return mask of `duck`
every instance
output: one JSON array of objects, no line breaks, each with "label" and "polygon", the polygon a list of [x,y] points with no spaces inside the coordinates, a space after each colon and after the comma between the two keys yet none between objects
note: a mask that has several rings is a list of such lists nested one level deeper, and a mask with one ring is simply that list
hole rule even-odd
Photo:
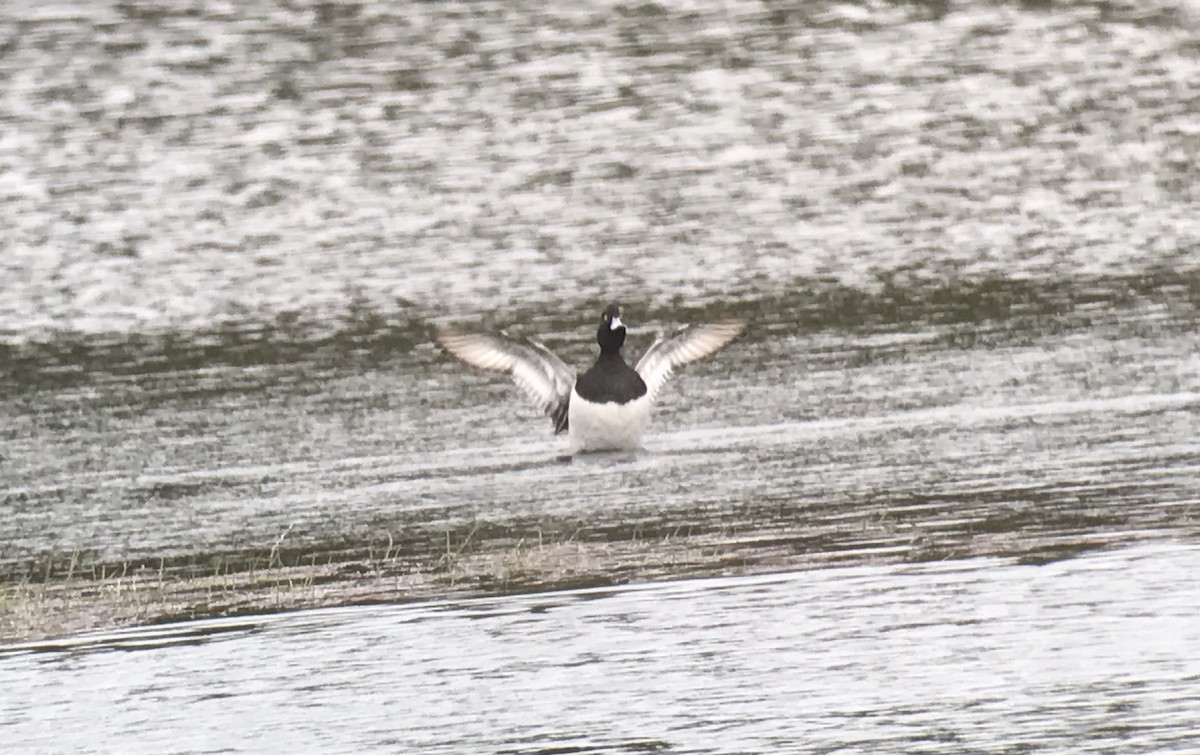
[{"label": "duck", "polygon": [[434,339],[441,349],[465,364],[476,368],[508,373],[514,382],[551,420],[555,434],[568,433],[569,453],[634,450],[639,448],[650,419],[651,408],[665,383],[677,368],[715,353],[735,339],[745,328],[744,320],[730,319],[683,327],[657,337],[632,367],[621,354],[628,333],[617,303],[610,303],[603,309],[595,337],[601,351],[591,367],[579,375],[540,342],[503,333],[466,332],[451,328],[438,329]]}]

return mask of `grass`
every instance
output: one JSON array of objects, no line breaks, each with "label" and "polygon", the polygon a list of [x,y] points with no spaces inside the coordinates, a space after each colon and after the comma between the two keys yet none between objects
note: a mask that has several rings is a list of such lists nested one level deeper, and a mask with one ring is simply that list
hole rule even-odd
[{"label": "grass", "polygon": [[884,517],[864,519],[851,525],[872,540],[888,541],[893,547],[862,547],[861,538],[844,540],[844,524],[790,523],[772,528],[729,528],[701,534],[633,535],[614,540],[580,539],[578,531],[548,543],[540,533],[516,540],[481,537],[477,526],[457,537],[448,532],[441,553],[405,554],[389,533],[386,546],[367,548],[367,557],[334,559],[334,554],[314,553],[285,564],[279,554],[290,530],[282,532],[264,560],[231,568],[225,559],[213,560],[210,572],[199,575],[140,565],[82,571],[74,554],[65,573],[46,569],[44,577],[0,585],[0,642],[26,642],[86,632],[193,619],[277,612],[309,608],[553,590],[700,577],[742,575],[849,564],[927,561],[976,556],[1008,557],[1037,563],[1064,557],[1063,543],[1071,543],[1076,550],[1110,546],[1137,533],[1035,532],[1008,533],[932,531],[917,527],[899,537],[894,524]]},{"label": "grass", "polygon": [[575,533],[557,542],[545,542],[541,536],[512,542],[478,541],[473,529],[458,539],[447,533],[445,551],[419,562],[401,556],[390,535],[383,550],[370,549],[367,559],[322,562],[314,553],[303,564],[283,565],[278,552],[288,533],[281,533],[263,567],[231,571],[221,559],[214,562],[210,573],[194,577],[144,566],[80,573],[75,556],[65,575],[0,585],[0,640],[16,642],[38,640],[89,631],[193,619],[367,603],[412,601],[440,597],[538,591],[687,577],[758,572],[788,568],[813,557],[787,545],[788,538],[777,530],[751,538],[729,531],[701,536],[666,536],[655,539],[636,538],[612,542],[578,541]]}]

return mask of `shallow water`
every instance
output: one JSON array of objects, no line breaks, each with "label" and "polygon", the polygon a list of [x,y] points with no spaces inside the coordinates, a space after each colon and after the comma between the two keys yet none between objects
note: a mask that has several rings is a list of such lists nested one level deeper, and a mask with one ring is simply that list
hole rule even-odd
[{"label": "shallow water", "polygon": [[[0,587],[122,574],[219,575],[276,565],[394,561],[414,573],[432,572],[449,553],[505,552],[528,543],[738,543],[714,568],[809,569],[778,576],[242,619],[72,640],[45,652],[6,652],[0,677],[6,742],[25,749],[330,749],[562,750],[779,751],[800,740],[808,750],[1189,751],[1196,726],[1196,543],[1200,541],[1200,269],[1197,9],[1193,2],[844,3],[515,7],[507,3],[41,3],[0,15]],[[684,369],[663,392],[643,453],[560,460],[565,444],[503,378],[466,371],[431,346],[431,328],[449,322],[535,334],[577,367],[589,363],[594,317],[613,298],[623,301],[635,353],[662,327],[730,315],[751,321],[746,334],[716,359]],[[627,581],[629,573],[597,563],[585,578],[478,583],[476,593]],[[656,576],[693,573],[668,559]]]},{"label": "shallow water", "polygon": [[[397,5],[247,3],[211,9],[163,4],[45,3],[4,20],[0,211],[11,225],[0,242],[0,572],[12,580],[147,569],[196,573],[245,568],[273,554],[287,563],[359,557],[391,545],[418,562],[450,539],[613,538],[797,522],[823,534],[804,548],[942,555],[989,551],[982,534],[1037,531],[1062,541],[1194,528],[1200,351],[1200,215],[1196,211],[1200,61],[1194,43],[1198,17],[1190,4],[980,3],[809,4],[801,11],[742,3],[692,8],[652,4],[602,11],[581,2],[534,8],[443,2]],[[453,366],[428,343],[435,322],[509,326],[540,337],[576,366],[588,363],[594,313],[611,297],[624,300],[636,350],[660,327],[731,314],[752,320],[747,336],[717,360],[686,371],[666,389],[643,457],[628,466],[550,464],[562,447],[503,380]]]},{"label": "shallow water", "polygon": [[1133,547],[1036,567],[988,558],[902,566],[856,566],[763,577],[707,580],[402,607],[355,608],[196,623],[85,637],[23,649],[0,648],[0,677],[11,694],[0,696],[0,722],[10,747],[78,752],[253,751],[590,752],[712,753],[855,750],[921,752],[1189,752],[1196,748],[1200,714],[1194,703],[1200,683],[1200,550],[1193,543]]},{"label": "shallow water", "polygon": [[[902,329],[802,330],[802,313],[779,309],[719,359],[686,372],[666,390],[642,454],[559,461],[565,444],[503,378],[470,373],[423,344],[374,366],[295,362],[251,368],[229,365],[87,378],[85,383],[26,392],[6,418],[7,546],[0,563],[12,577],[150,568],[203,574],[264,562],[270,550],[289,564],[364,557],[388,547],[419,563],[442,557],[449,541],[478,545],[520,541],[606,540],[783,528],[796,552],[835,552],[914,560],[989,553],[1047,558],[1116,541],[1196,534],[1200,481],[1200,348],[1192,312],[1163,321],[1147,306],[1136,306],[1061,332],[923,323]],[[581,338],[565,350],[580,364],[588,358]]]}]

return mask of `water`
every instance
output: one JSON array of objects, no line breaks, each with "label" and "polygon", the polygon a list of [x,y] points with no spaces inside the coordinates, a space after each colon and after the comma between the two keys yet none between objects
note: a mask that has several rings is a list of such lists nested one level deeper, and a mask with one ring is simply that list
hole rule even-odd
[{"label": "water", "polygon": [[[201,8],[172,3],[44,3],[0,13],[0,631],[6,642],[195,616],[236,618],[61,640],[35,652],[3,650],[5,743],[30,750],[247,748],[346,749],[775,751],[787,749],[1162,751],[1194,749],[1195,549],[1200,531],[1200,253],[1197,12],[1195,3],[970,2],[703,5],[242,3]],[[660,327],[736,315],[751,325],[719,358],[687,368],[664,389],[643,453],[561,461],[564,444],[503,378],[466,371],[431,346],[431,328],[449,322],[535,334],[576,367],[588,364],[595,316],[611,298],[623,302],[636,354]],[[442,602],[265,617],[264,610],[432,599]]]},{"label": "water", "polygon": [[999,3],[984,2],[812,3],[795,10],[742,2],[691,7],[649,3],[616,10],[578,1],[512,8],[508,3],[351,4],[254,2],[209,9],[173,3],[45,3],[3,16],[0,203],[7,228],[0,240],[0,332],[11,342],[51,340],[62,332],[177,332],[250,322],[321,326],[364,311],[386,319],[521,309],[557,313],[613,296],[661,310],[676,298],[697,304],[789,291],[820,278],[871,288],[884,276],[928,282],[992,276],[1055,278],[1197,268],[1196,172],[1200,66],[1193,47],[1200,14],[1191,2]]},{"label": "water", "polygon": [[1140,547],[1035,567],[986,558],[898,567],[858,566],[763,577],[708,580],[404,607],[359,608],[209,622],[74,639],[0,656],[5,687],[22,693],[0,697],[0,722],[9,740],[27,748],[79,752],[254,751],[589,752],[666,752],[711,753],[856,750],[922,752],[1194,752],[1200,715],[1193,703],[1200,684],[1200,550],[1192,543]]},{"label": "water", "polygon": [[[425,343],[375,364],[296,361],[248,367],[235,363],[92,376],[25,393],[7,412],[8,540],[0,564],[13,578],[41,581],[47,573],[146,570],[204,574],[277,558],[301,565],[399,550],[408,564],[433,565],[468,538],[475,549],[506,548],[517,542],[658,540],[681,534],[722,536],[732,544],[744,533],[786,545],[796,557],[849,553],[915,559],[986,554],[1044,557],[1126,539],[1196,533],[1195,505],[1200,498],[1200,360],[1194,308],[1175,319],[1160,320],[1150,305],[1134,306],[1080,326],[1050,315],[1041,320],[1066,331],[1052,334],[1034,327],[917,323],[904,328],[802,331],[804,308],[779,305],[746,338],[716,360],[684,372],[665,390],[642,455],[558,462],[565,443],[505,379],[470,373]],[[581,324],[555,342],[577,364],[586,364],[589,325]]]}]

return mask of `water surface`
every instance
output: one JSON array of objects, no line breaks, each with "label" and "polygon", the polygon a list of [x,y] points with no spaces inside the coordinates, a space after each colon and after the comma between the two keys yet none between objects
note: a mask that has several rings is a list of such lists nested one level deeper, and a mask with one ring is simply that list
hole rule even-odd
[{"label": "water surface", "polygon": [[357,608],[208,622],[85,637],[26,649],[0,649],[1,685],[22,693],[0,695],[0,721],[10,747],[83,752],[227,751],[488,752],[694,753],[867,751],[944,752],[1186,752],[1195,748],[1200,715],[1194,703],[1200,680],[1199,550],[1194,543],[1134,547],[1041,566],[1021,566],[1004,559],[976,559],[903,566],[832,568],[774,576],[685,582],[405,607]]},{"label": "water surface", "polygon": [[[1200,261],[1197,18],[1193,3],[966,2],[642,4],[378,3],[38,3],[0,16],[0,515],[0,635],[56,634],[38,618],[74,610],[72,627],[104,623],[77,602],[158,582],[181,583],[325,565],[311,602],[390,601],[469,592],[489,599],[262,617],[261,601],[151,606],[139,621],[239,612],[245,617],[60,640],[40,650],[4,650],[0,704],[8,742],[31,751],[209,749],[597,751],[961,750],[1162,752],[1195,750],[1196,546],[1200,532]],[[665,389],[643,453],[560,461],[564,443],[502,377],[468,372],[431,346],[435,326],[504,327],[539,337],[576,367],[589,364],[595,317],[611,298],[626,305],[634,354],[661,328],[722,316],[748,319],[747,333],[716,359],[686,369]],[[609,591],[524,593],[599,584]],[[703,573],[727,581],[671,581]]]}]

